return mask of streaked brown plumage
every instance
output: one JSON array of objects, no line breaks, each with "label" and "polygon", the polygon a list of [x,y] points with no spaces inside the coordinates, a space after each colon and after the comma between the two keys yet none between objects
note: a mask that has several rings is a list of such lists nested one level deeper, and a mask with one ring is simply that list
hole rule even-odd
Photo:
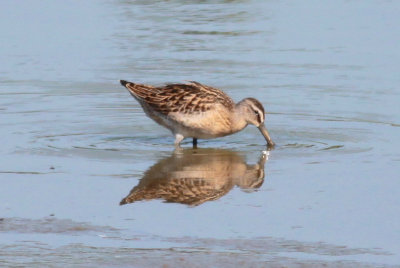
[{"label": "streaked brown plumage", "polygon": [[264,136],[269,146],[274,146],[274,145],[264,125],[265,117],[265,112],[261,103],[253,98],[247,98],[235,104],[233,100],[221,90],[192,81],[188,84],[169,84],[161,87],[139,84],[121,80],[121,84],[126,87],[131,94],[141,105],[147,115],[161,125],[171,130],[175,137],[175,145],[179,146],[180,142],[186,137],[192,137],[194,145],[197,141],[197,138],[207,139],[225,136],[238,132],[250,124],[256,125]]},{"label": "streaked brown plumage", "polygon": [[180,203],[194,206],[199,205],[207,201],[216,200],[228,193],[235,185],[243,189],[257,189],[263,184],[264,178],[264,167],[267,157],[264,153],[256,165],[247,165],[242,156],[237,153],[228,150],[214,149],[205,149],[187,150],[187,149],[161,160],[146,171],[142,179],[120,203],[121,205],[143,200],[161,199],[167,202]]}]

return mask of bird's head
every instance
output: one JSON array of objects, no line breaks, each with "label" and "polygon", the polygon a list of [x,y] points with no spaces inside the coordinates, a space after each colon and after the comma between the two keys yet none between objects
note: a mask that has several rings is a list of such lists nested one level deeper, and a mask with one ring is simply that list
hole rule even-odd
[{"label": "bird's head", "polygon": [[273,147],[275,144],[270,137],[270,136],[266,128],[264,123],[265,121],[265,111],[263,105],[257,100],[253,98],[245,98],[247,99],[243,99],[239,104],[241,112],[244,118],[248,124],[251,124],[256,126],[260,131],[266,140],[268,146]]}]

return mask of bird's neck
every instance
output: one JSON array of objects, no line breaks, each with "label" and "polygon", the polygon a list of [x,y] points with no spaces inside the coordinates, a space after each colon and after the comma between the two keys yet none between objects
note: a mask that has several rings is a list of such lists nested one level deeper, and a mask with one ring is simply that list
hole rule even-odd
[{"label": "bird's neck", "polygon": [[231,125],[232,133],[237,132],[241,130],[247,126],[248,124],[245,118],[245,111],[243,105],[242,106],[240,102],[239,103],[235,105],[234,112],[232,115],[231,120]]}]

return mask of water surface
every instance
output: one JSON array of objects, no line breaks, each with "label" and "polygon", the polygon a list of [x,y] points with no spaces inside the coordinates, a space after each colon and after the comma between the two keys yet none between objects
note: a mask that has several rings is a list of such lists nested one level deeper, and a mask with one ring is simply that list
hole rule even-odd
[{"label": "water surface", "polygon": [[[400,264],[400,204],[399,185],[400,84],[399,23],[400,4],[394,1],[333,1],[329,2],[245,1],[40,1],[23,1],[19,4],[6,0],[0,4],[0,132],[2,139],[0,150],[0,265],[112,266],[136,264],[141,267],[169,266],[227,266],[262,267],[267,265],[349,267],[388,266]],[[252,127],[232,136],[207,141],[199,140],[199,150],[191,150],[189,140],[184,142],[183,158],[174,152],[172,135],[147,118],[139,106],[119,84],[119,79],[158,85],[167,82],[197,81],[223,89],[237,101],[249,96],[256,97],[265,105],[268,114],[266,124],[277,146],[264,160],[265,141],[256,128]],[[192,195],[189,203],[166,198],[165,189]],[[136,189],[148,197],[120,206],[120,202]]]}]

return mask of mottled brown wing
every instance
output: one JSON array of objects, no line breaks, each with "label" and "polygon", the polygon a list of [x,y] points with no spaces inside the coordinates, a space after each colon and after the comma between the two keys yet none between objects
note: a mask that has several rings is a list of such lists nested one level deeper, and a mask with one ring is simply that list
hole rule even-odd
[{"label": "mottled brown wing", "polygon": [[231,98],[222,91],[218,89],[203,85],[196,82],[191,82],[191,84],[169,84],[162,87],[158,87],[129,83],[125,85],[132,95],[140,101],[142,101],[149,105],[152,109],[163,114],[167,115],[174,112],[189,113],[204,112],[212,109],[215,104],[219,103],[229,108],[233,107],[234,103]]}]

